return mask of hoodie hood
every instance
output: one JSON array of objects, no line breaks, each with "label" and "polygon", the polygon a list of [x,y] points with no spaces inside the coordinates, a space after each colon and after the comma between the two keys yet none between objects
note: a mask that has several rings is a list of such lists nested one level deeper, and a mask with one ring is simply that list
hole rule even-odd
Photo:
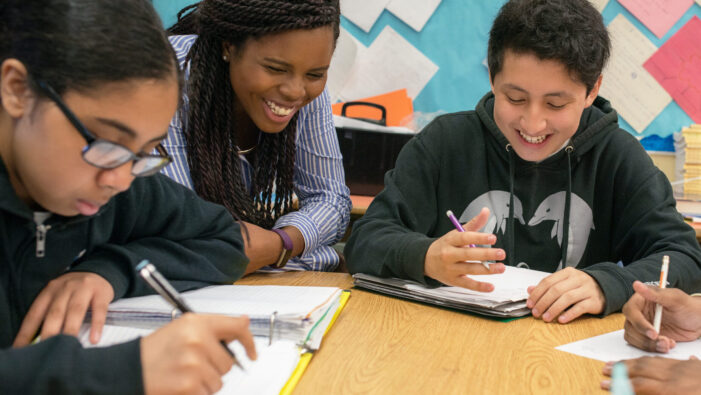
[{"label": "hoodie hood", "polygon": [[[617,115],[607,100],[598,96],[592,105],[584,110],[580,118],[580,122],[577,130],[565,147],[539,163],[545,166],[561,166],[563,160],[566,167],[566,184],[562,232],[561,257],[557,271],[567,266],[568,246],[572,198],[572,172],[573,162],[579,162],[579,158],[602,141],[608,133],[618,129]],[[490,91],[481,99],[476,108],[478,116],[492,138],[492,142],[500,147],[495,151],[509,163],[509,210],[507,222],[507,241],[509,251],[515,251],[516,237],[514,211],[516,206],[514,193],[515,183],[515,170],[518,163],[522,164],[533,163],[524,160],[517,155],[506,138],[496,124],[494,120],[494,94]],[[509,254],[508,259],[508,264],[514,266],[513,254]]]}]

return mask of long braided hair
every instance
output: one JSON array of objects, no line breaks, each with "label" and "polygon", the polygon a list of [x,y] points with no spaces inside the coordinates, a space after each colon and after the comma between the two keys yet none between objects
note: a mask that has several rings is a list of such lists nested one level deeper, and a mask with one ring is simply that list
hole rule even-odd
[{"label": "long braided hair", "polygon": [[189,51],[187,59],[190,63],[190,77],[187,89],[189,100],[189,113],[185,119],[184,130],[188,154],[188,162],[195,190],[202,198],[225,206],[234,217],[270,229],[275,220],[291,210],[292,204],[297,113],[281,133],[261,133],[254,160],[250,191],[243,182],[241,161],[234,148],[238,146],[234,115],[231,106],[236,95],[231,87],[228,64],[221,59],[222,46],[225,41],[240,49],[248,39],[255,39],[270,34],[299,29],[312,29],[331,25],[336,39],[339,33],[340,13],[339,0],[204,0],[180,10],[177,23],[168,30],[170,34],[197,34],[198,38]]}]

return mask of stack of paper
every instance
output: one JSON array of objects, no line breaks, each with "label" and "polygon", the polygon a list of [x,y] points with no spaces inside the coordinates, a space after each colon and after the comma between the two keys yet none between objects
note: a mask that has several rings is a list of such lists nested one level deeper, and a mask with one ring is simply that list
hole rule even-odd
[{"label": "stack of paper", "polygon": [[674,133],[676,159],[675,164],[677,181],[674,186],[675,196],[680,199],[687,199],[696,200],[701,199],[701,125],[693,125],[689,127],[682,129],[681,133]]},{"label": "stack of paper", "polygon": [[[269,336],[272,322],[273,339],[286,339],[312,350],[318,349],[324,333],[339,305],[342,292],[339,288],[328,287],[268,286],[225,285],[209,287],[182,293],[184,299],[194,312],[234,316],[247,315],[250,319],[250,328],[254,336]],[[173,308],[158,295],[123,299],[110,304],[107,316],[107,324],[137,327],[152,329],[159,327],[177,317],[179,312],[174,312]]]},{"label": "stack of paper", "polygon": [[495,288],[493,292],[486,293],[474,291],[458,287],[445,286],[436,288],[429,288],[413,281],[394,278],[381,278],[365,274],[353,274],[355,280],[354,285],[358,287],[403,298],[460,310],[468,311],[490,316],[505,317],[515,317],[527,315],[531,312],[526,306],[526,300],[528,296],[527,288],[532,285],[536,285],[551,273],[543,272],[521,268],[507,266],[504,273],[491,275],[475,275],[469,277],[475,280],[494,284]]}]

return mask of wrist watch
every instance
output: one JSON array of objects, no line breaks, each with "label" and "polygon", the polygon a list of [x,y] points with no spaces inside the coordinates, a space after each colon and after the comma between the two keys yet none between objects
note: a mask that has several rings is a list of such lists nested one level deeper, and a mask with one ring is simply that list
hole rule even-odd
[{"label": "wrist watch", "polygon": [[290,258],[292,253],[293,248],[293,244],[291,239],[285,231],[281,229],[272,229],[272,231],[276,233],[280,236],[282,240],[283,246],[281,253],[276,263],[273,264],[273,267],[280,268],[284,267]]}]

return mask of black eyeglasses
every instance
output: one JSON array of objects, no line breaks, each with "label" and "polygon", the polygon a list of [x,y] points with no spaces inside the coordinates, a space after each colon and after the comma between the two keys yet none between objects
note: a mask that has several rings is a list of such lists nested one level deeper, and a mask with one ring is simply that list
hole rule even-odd
[{"label": "black eyeglasses", "polygon": [[103,169],[114,169],[130,161],[134,162],[130,173],[137,177],[153,175],[169,164],[172,160],[162,145],[158,144],[156,148],[157,154],[134,153],[128,148],[120,144],[106,140],[96,138],[65,104],[53,88],[43,81],[37,81],[38,85],[59,108],[88,144],[82,149],[82,158],[90,165]]}]

